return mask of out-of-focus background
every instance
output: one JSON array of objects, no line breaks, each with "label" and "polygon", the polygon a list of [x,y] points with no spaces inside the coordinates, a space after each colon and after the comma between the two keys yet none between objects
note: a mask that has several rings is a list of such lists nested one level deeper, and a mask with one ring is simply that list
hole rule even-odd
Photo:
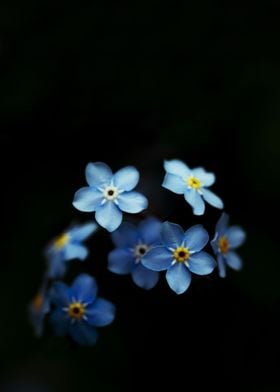
[{"label": "out-of-focus background", "polygon": [[[279,3],[270,0],[248,5],[201,1],[184,3],[151,1],[147,2],[43,1],[2,0],[0,7],[0,97],[2,212],[1,260],[0,389],[4,392],[123,391],[160,389],[164,386],[189,391],[279,391],[280,270],[276,211],[279,200],[279,154],[280,124]],[[204,217],[192,217],[190,207],[179,197],[159,187],[164,174],[162,163],[167,158],[180,158],[192,166],[203,166],[218,176],[213,190],[223,198],[232,223],[242,225],[248,233],[248,240],[239,252],[245,262],[242,272],[229,271],[227,279],[219,279],[216,272],[205,278],[194,277],[190,290],[179,297],[168,288],[163,274],[160,284],[149,292],[137,288],[128,277],[114,275],[106,269],[108,252],[113,248],[109,235],[103,229],[87,242],[92,254],[85,263],[73,262],[65,281],[70,282],[79,271],[87,271],[97,278],[101,295],[115,303],[118,308],[116,322],[101,330],[98,344],[93,348],[78,348],[66,339],[53,337],[50,328],[41,340],[35,339],[27,317],[28,303],[40,285],[45,266],[42,250],[49,241],[71,223],[88,221],[93,215],[80,213],[71,205],[74,192],[85,184],[84,167],[90,161],[106,161],[115,171],[126,165],[135,165],[141,172],[140,190],[149,197],[151,214],[180,223],[185,229],[195,223],[203,223],[212,236],[220,212],[209,206]]]}]

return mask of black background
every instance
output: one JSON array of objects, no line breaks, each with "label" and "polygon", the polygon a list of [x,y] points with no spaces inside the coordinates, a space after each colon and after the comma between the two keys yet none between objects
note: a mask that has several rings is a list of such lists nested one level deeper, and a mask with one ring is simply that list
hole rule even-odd
[{"label": "black background", "polygon": [[[161,389],[165,386],[183,390],[221,390],[274,392],[279,390],[279,272],[277,206],[279,199],[279,99],[280,93],[278,3],[272,1],[260,2],[251,6],[201,1],[182,5],[178,2],[110,2],[22,1],[1,2],[0,75],[2,215],[1,326],[1,391],[121,391]],[[78,212],[72,206],[73,192],[85,185],[84,168],[89,161],[105,161],[115,171],[126,165],[135,165],[141,172],[140,190],[149,197],[151,214],[180,223],[186,229],[194,223],[203,223],[212,236],[220,212],[209,206],[204,217],[192,217],[190,207],[179,197],[160,187],[163,176],[163,159],[181,158],[192,167],[203,166],[218,176],[213,190],[223,198],[232,223],[242,225],[248,233],[248,241],[239,251],[245,263],[242,272],[229,271],[227,279],[219,279],[216,272],[207,278],[194,277],[191,287],[184,295],[177,296],[168,288],[163,275],[160,284],[148,293],[134,286],[130,278],[114,275],[106,270],[106,257],[112,246],[109,236],[103,229],[88,241],[92,256],[84,263],[73,262],[65,281],[70,282],[80,270],[92,273],[98,281],[101,295],[116,303],[117,320],[110,326],[101,330],[98,344],[93,348],[81,348],[62,338],[54,338],[48,327],[42,340],[35,339],[27,318],[27,305],[40,285],[44,270],[43,249],[47,242],[71,223],[91,219],[92,215]]]}]

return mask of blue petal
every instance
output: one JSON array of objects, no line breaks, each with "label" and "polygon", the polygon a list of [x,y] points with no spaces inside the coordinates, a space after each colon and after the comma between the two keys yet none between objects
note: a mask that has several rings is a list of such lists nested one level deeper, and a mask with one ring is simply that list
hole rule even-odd
[{"label": "blue petal", "polygon": [[154,271],[149,270],[139,263],[136,267],[132,272],[132,278],[134,283],[138,286],[144,289],[149,290],[153,288],[157,283],[159,279],[159,273]]},{"label": "blue petal", "polygon": [[227,231],[227,233],[226,234],[229,241],[229,245],[231,249],[234,249],[242,245],[244,242],[246,238],[246,234],[244,230],[241,227],[237,226],[231,226]]},{"label": "blue petal", "polygon": [[224,234],[227,228],[229,221],[229,215],[223,212],[216,225],[215,231],[219,234],[219,236],[225,235]]},{"label": "blue petal", "polygon": [[196,215],[203,215],[205,210],[205,204],[201,196],[196,189],[187,189],[184,194],[185,199],[193,208],[193,213]]},{"label": "blue petal", "polygon": [[94,223],[84,223],[86,224],[76,226],[70,229],[68,233],[70,237],[71,240],[74,241],[80,242],[85,240],[98,229],[98,225]]},{"label": "blue petal", "polygon": [[182,228],[182,227],[177,224],[172,223],[168,222],[164,222],[162,225],[161,230],[161,238],[163,243],[166,247],[175,249],[180,246],[181,246],[184,238],[184,232]]},{"label": "blue petal", "polygon": [[209,274],[213,271],[216,266],[216,262],[212,256],[207,253],[203,251],[198,253],[191,255],[188,261],[189,269],[192,272],[199,275],[205,275]]},{"label": "blue petal", "polygon": [[137,184],[139,180],[139,173],[137,169],[132,166],[128,166],[123,168],[116,172],[113,178],[113,182],[116,187],[121,190],[127,191],[131,191]]},{"label": "blue petal", "polygon": [[97,332],[96,328],[82,321],[83,322],[76,322],[72,324],[70,324],[69,328],[69,332],[74,341],[82,345],[89,346],[95,345],[97,340],[98,335]]},{"label": "blue petal", "polygon": [[183,178],[189,175],[190,175],[191,171],[185,163],[180,160],[178,160],[174,159],[176,160],[164,161],[164,169],[165,169],[167,173],[174,174],[183,177]]},{"label": "blue petal", "polygon": [[178,176],[173,174],[167,173],[164,178],[162,185],[162,187],[163,187],[177,194],[183,194],[186,188],[186,184],[182,178]]},{"label": "blue petal", "polygon": [[66,245],[63,250],[64,254],[65,260],[71,260],[77,258],[77,259],[84,260],[88,255],[88,249],[84,246],[80,244],[76,243],[70,243]]},{"label": "blue petal", "polygon": [[98,208],[96,212],[95,217],[96,220],[99,224],[110,232],[114,231],[115,230],[119,227],[122,221],[122,213],[119,209],[114,203],[115,202],[107,201],[105,204],[99,207]]},{"label": "blue petal", "polygon": [[88,184],[97,188],[107,186],[105,185],[110,185],[113,174],[109,166],[104,163],[100,162],[95,162],[97,163],[89,163],[86,167],[85,173]]},{"label": "blue petal", "polygon": [[118,201],[119,207],[122,211],[130,213],[138,213],[147,208],[148,204],[148,201],[146,197],[141,194],[137,192],[124,192],[118,196]]},{"label": "blue petal", "polygon": [[226,277],[226,273],[225,262],[223,255],[219,254],[218,253],[217,259],[218,265],[218,269],[219,275],[221,278],[225,278]]},{"label": "blue petal", "polygon": [[68,306],[70,301],[71,301],[71,296],[70,289],[65,283],[61,282],[54,282],[51,288],[50,287],[49,296],[50,300],[55,306],[63,308]]},{"label": "blue petal", "polygon": [[59,309],[50,314],[50,322],[54,330],[55,335],[62,336],[66,335],[69,329],[70,321],[68,315],[67,317],[67,312],[66,312]]},{"label": "blue petal", "polygon": [[243,264],[241,259],[237,254],[236,252],[230,251],[226,254],[225,260],[226,264],[230,267],[235,270],[239,270],[242,268],[242,264]]},{"label": "blue petal", "polygon": [[165,248],[167,247],[161,246],[157,246],[155,247],[150,249],[144,256],[141,260],[142,263],[145,267],[154,271],[160,271],[165,270],[169,268],[173,260],[172,253]]},{"label": "blue petal", "polygon": [[60,278],[64,276],[66,271],[66,266],[65,262],[64,253],[61,251],[57,252],[53,252],[53,253],[48,255],[47,260],[47,265],[48,263],[47,270],[47,274],[48,278],[53,279],[55,279]]},{"label": "blue petal", "polygon": [[184,239],[184,243],[187,248],[191,251],[196,252],[198,252],[205,247],[209,240],[209,236],[207,232],[202,225],[195,225],[190,228],[185,232]]},{"label": "blue petal", "polygon": [[117,247],[126,248],[131,248],[135,246],[138,242],[139,238],[138,231],[135,226],[127,222],[123,222],[119,228],[115,231],[112,234],[112,239],[114,243]]},{"label": "blue petal", "polygon": [[117,274],[126,274],[131,273],[131,272],[134,267],[134,258],[132,252],[128,250],[122,249],[115,249],[109,253],[108,258],[108,269],[112,272],[116,273]]},{"label": "blue petal", "polygon": [[115,317],[116,309],[114,305],[110,302],[102,298],[98,298],[91,306],[86,309],[86,316],[88,320],[87,320],[90,325],[98,327],[102,327],[111,324]]},{"label": "blue petal", "polygon": [[160,242],[160,233],[162,224],[161,221],[155,218],[151,217],[149,217],[142,221],[139,225],[139,233],[143,242],[148,245],[153,244]]},{"label": "blue petal", "polygon": [[216,255],[217,253],[218,255],[219,251],[218,241],[217,241],[219,237],[218,233],[216,233],[213,239],[212,241],[211,239],[211,245],[213,250]]},{"label": "blue petal", "polygon": [[224,205],[222,201],[219,197],[209,190],[205,188],[202,188],[203,198],[204,196],[205,201],[206,201],[211,205],[216,208],[222,209]]},{"label": "blue petal", "polygon": [[101,202],[103,199],[103,194],[99,191],[93,188],[88,187],[84,187],[80,189],[75,193],[73,203],[72,203],[74,207],[80,211],[85,212],[90,212],[94,211],[100,206]]},{"label": "blue petal", "polygon": [[215,177],[214,173],[208,172],[207,172],[203,169],[205,168],[199,167],[192,170],[193,176],[198,178],[201,182],[203,187],[204,186],[211,186],[215,181]]},{"label": "blue petal", "polygon": [[95,279],[91,276],[87,274],[80,274],[74,281],[71,287],[71,299],[73,299],[74,297],[75,301],[78,301],[84,303],[92,303],[96,297],[97,291],[97,285]]},{"label": "blue petal", "polygon": [[183,263],[176,263],[175,265],[169,268],[166,274],[166,278],[169,286],[176,294],[181,294],[187,290],[191,282],[191,274]]}]

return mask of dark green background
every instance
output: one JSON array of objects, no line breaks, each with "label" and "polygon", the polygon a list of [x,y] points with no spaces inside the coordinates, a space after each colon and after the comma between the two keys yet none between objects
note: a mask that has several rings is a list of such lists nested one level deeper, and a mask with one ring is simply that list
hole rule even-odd
[{"label": "dark green background", "polygon": [[[0,98],[2,209],[1,317],[0,328],[1,375],[0,387],[4,392],[87,391],[122,391],[160,389],[167,385],[173,390],[220,390],[276,392],[280,390],[279,371],[279,305],[280,299],[277,206],[279,199],[279,149],[280,129],[279,4],[275,1],[265,1],[247,5],[243,3],[154,1],[145,2],[33,1],[1,1],[0,12]],[[179,222],[186,228],[197,222],[205,224],[211,235],[220,212],[208,206],[205,216],[194,218],[184,200],[160,188],[163,175],[162,161],[167,158],[181,158],[191,166],[201,165],[217,174],[217,181],[213,188],[223,199],[234,224],[241,224],[248,233],[248,240],[240,252],[244,260],[244,270],[239,273],[230,271],[226,280],[220,280],[215,272],[208,278],[195,278],[187,293],[179,297],[169,290],[163,276],[159,286],[148,293],[134,286],[129,277],[119,277],[106,271],[106,256],[112,245],[106,231],[101,231],[88,242],[92,255],[85,264],[73,263],[66,280],[70,281],[80,271],[90,272],[98,279],[100,294],[116,304],[118,311],[115,323],[101,331],[98,345],[91,349],[76,347],[65,339],[54,338],[48,328],[42,340],[35,340],[27,319],[27,304],[39,286],[44,271],[43,246],[71,222],[89,220],[92,215],[79,213],[71,205],[74,192],[85,184],[84,167],[88,161],[105,161],[115,170],[131,163],[141,170],[140,188],[149,197],[151,212],[163,219]]]}]

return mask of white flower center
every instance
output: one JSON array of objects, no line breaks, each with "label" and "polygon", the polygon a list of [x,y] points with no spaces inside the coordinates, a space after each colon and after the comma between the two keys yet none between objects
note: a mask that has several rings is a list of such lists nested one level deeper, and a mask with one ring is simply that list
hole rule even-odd
[{"label": "white flower center", "polygon": [[103,196],[104,196],[106,200],[110,200],[110,201],[114,200],[118,197],[119,193],[118,189],[116,187],[112,186],[109,186],[105,188],[103,192]]},{"label": "white flower center", "polygon": [[149,246],[145,244],[138,244],[133,250],[134,255],[136,258],[136,263],[138,263],[144,255],[145,255],[149,248]]}]

